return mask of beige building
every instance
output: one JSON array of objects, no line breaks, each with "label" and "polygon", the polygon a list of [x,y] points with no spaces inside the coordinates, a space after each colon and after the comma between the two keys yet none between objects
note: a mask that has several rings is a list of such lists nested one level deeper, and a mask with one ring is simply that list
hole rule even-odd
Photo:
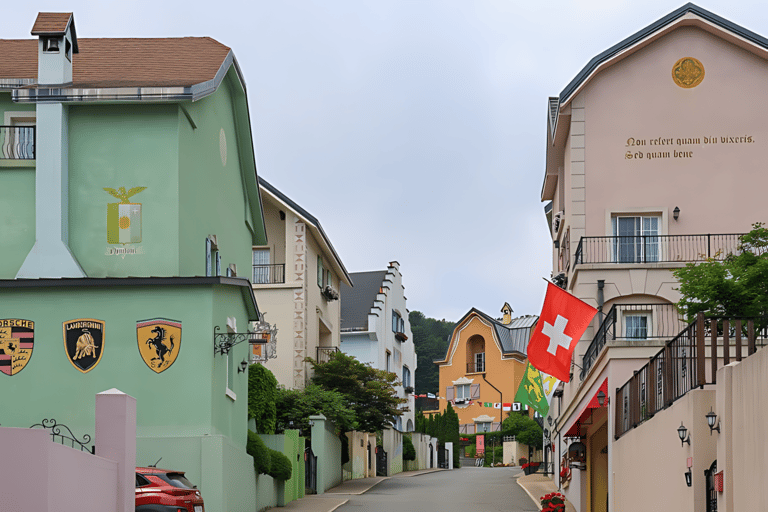
[{"label": "beige building", "polygon": [[[716,394],[710,354],[693,348],[697,333],[671,341],[687,327],[673,305],[679,298],[672,272],[690,262],[721,257],[736,248],[739,234],[748,232],[753,222],[768,220],[768,207],[763,199],[768,177],[763,171],[768,138],[768,105],[756,100],[768,85],[768,40],[689,3],[593,58],[557,97],[549,99],[546,170],[542,191],[553,240],[553,281],[600,311],[574,351],[573,377],[553,401],[546,424],[554,450],[555,474],[563,473],[561,486],[579,512],[650,510],[704,510],[711,482],[705,474],[722,455],[717,434],[710,436],[704,415],[711,407],[722,415],[725,409]],[[691,431],[694,444],[677,447],[676,429],[683,422]],[[584,448],[585,462],[569,460],[567,446]],[[664,367],[658,354],[667,347],[675,362]],[[760,466],[751,466],[752,474],[768,466],[763,440]],[[634,379],[631,389],[624,386],[639,369],[643,380]],[[600,391],[609,398],[601,407],[597,398]],[[691,464],[691,487],[683,478]]]},{"label": "beige building", "polygon": [[340,336],[340,307],[339,294],[340,284],[353,285],[349,275],[318,220],[265,180],[259,177],[259,182],[269,245],[253,247],[252,287],[267,321],[278,329],[268,345],[255,347],[254,359],[264,361],[265,366],[272,371],[280,384],[289,388],[303,389],[311,376],[311,364],[305,361],[308,356],[319,361],[326,360],[331,353],[339,350]]}]

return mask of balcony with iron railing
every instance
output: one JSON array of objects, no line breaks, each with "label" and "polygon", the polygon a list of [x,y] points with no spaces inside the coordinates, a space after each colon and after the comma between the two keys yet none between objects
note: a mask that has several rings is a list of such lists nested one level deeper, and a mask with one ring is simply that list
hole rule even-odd
[{"label": "balcony with iron railing", "polygon": [[581,237],[575,253],[574,266],[586,264],[623,264],[666,263],[683,263],[704,261],[709,258],[723,260],[728,254],[737,253],[741,234],[730,234],[653,235]]},{"label": "balcony with iron railing", "polygon": [[0,126],[0,160],[35,160],[36,130],[34,126]]},{"label": "balcony with iron railing", "polygon": [[485,372],[485,365],[484,360],[483,362],[479,362],[467,363],[467,369],[466,373],[481,373]]},{"label": "balcony with iron railing", "polygon": [[718,369],[735,361],[741,361],[757,352],[758,348],[768,344],[768,318],[745,319],[707,318],[700,312],[697,319],[684,327],[678,335],[665,343],[663,349],[656,354],[622,386],[617,388],[615,398],[610,399],[616,404],[615,423],[615,438],[617,439],[629,430],[650,419],[658,412],[666,408],[695,388],[716,383]]},{"label": "balcony with iron railing", "polygon": [[329,362],[334,354],[340,351],[338,347],[317,347],[317,356],[316,360],[318,364],[321,364]]},{"label": "balcony with iron railing", "polygon": [[252,284],[281,284],[285,283],[285,264],[260,264],[258,265],[253,265],[252,278]]},{"label": "balcony with iron railing", "polygon": [[674,304],[617,304],[612,306],[604,318],[582,359],[581,381],[583,381],[605,346],[619,341],[631,346],[633,344],[647,344],[649,340],[667,340],[676,336],[687,324],[680,316]]}]

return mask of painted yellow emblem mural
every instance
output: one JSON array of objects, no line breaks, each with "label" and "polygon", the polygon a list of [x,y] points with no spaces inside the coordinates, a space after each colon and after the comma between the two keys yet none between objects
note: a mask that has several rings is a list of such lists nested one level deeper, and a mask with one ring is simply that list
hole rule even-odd
[{"label": "painted yellow emblem mural", "polygon": [[673,82],[683,88],[693,88],[700,84],[703,80],[705,75],[704,67],[700,61],[692,57],[685,57],[678,60],[674,65],[672,71]]},{"label": "painted yellow emblem mural", "polygon": [[109,203],[107,206],[107,242],[110,244],[119,244],[140,243],[142,239],[141,203],[130,203],[129,198],[148,188],[146,187],[134,187],[127,191],[124,186],[118,189],[108,188],[103,189],[114,197],[120,199],[120,203]]},{"label": "painted yellow emblem mural", "polygon": [[0,371],[5,374],[11,376],[20,372],[28,363],[31,357],[34,343],[34,322],[28,320],[18,319],[0,319]]},{"label": "painted yellow emblem mural", "polygon": [[176,360],[180,349],[182,324],[178,321],[162,318],[137,321],[137,341],[140,354],[146,365],[156,373],[160,373],[169,368]]}]

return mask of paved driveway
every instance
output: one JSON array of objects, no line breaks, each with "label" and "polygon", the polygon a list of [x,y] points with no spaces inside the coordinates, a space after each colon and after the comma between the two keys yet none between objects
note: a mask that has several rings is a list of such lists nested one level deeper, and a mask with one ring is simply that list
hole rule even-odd
[{"label": "paved driveway", "polygon": [[514,475],[519,473],[521,469],[503,468],[485,468],[465,467],[450,471],[441,471],[412,476],[399,475],[384,480],[363,494],[348,496],[349,501],[337,509],[338,512],[495,512],[534,512],[539,510],[518,483]]}]

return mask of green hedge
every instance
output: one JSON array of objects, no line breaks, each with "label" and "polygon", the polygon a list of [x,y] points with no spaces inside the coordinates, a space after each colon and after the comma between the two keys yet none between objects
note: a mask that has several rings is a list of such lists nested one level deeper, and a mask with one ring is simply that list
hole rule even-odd
[{"label": "green hedge", "polygon": [[415,448],[409,435],[403,435],[403,461],[412,461],[416,460],[416,455]]},{"label": "green hedge", "polygon": [[276,405],[277,393],[277,381],[272,372],[260,364],[254,364],[248,367],[248,418],[255,418],[257,431],[262,434],[274,434],[275,430],[277,413]]},{"label": "green hedge", "polygon": [[292,464],[287,456],[280,452],[272,449],[268,449],[271,457],[271,466],[268,475],[278,480],[290,480],[292,473]]},{"label": "green hedge", "polygon": [[254,461],[254,468],[258,474],[269,474],[272,464],[270,450],[259,436],[259,435],[249,430],[246,448],[247,453],[253,457]]}]

